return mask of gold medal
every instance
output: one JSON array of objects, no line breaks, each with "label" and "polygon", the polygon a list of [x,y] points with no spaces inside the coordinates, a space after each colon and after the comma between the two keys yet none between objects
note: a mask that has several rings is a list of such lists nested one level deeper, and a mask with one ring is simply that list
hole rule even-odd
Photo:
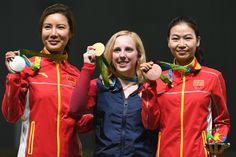
[{"label": "gold medal", "polygon": [[97,56],[101,56],[103,53],[105,49],[105,46],[101,43],[99,42],[94,44],[91,46],[95,49],[96,55]]}]

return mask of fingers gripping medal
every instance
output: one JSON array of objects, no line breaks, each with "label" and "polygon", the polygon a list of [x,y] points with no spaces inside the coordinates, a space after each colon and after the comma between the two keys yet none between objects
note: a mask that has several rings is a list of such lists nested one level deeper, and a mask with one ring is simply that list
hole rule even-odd
[{"label": "fingers gripping medal", "polygon": [[19,72],[23,70],[24,69],[26,65],[25,61],[22,57],[18,56],[15,56],[13,60],[9,62],[9,66],[11,70],[15,72]]},{"label": "fingers gripping medal", "polygon": [[146,72],[143,73],[144,77],[149,80],[151,81],[155,81],[155,80],[159,79],[162,73],[162,70],[160,66],[156,64],[153,64],[152,68]]}]

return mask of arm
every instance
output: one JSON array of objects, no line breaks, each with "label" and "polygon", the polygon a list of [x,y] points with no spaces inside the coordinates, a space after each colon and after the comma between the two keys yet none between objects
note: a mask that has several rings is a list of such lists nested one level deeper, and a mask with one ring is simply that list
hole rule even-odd
[{"label": "arm", "polygon": [[6,81],[6,88],[4,96],[2,102],[2,111],[3,115],[8,122],[12,122],[12,123],[16,122],[23,113],[24,111],[25,98],[27,89],[26,85],[27,84],[22,82],[25,82],[21,79],[21,75],[19,74],[13,74],[9,73],[7,76]]},{"label": "arm", "polygon": [[89,98],[90,81],[95,68],[95,66],[94,64],[84,63],[80,76],[72,93],[70,104],[70,108],[69,113],[71,116],[75,118],[87,111],[88,109],[86,105],[87,105]]},{"label": "arm", "polygon": [[145,128],[147,129],[154,130],[158,127],[159,123],[160,112],[159,107],[157,104],[157,98],[156,85],[156,81],[151,81],[149,82],[145,82],[143,86],[142,95],[142,108],[141,112],[142,122]]},{"label": "arm", "polygon": [[209,148],[207,148],[211,155],[221,156],[223,154],[224,150],[227,147],[222,146],[220,147],[219,148],[218,143],[225,143],[227,139],[227,135],[229,131],[230,126],[230,122],[229,115],[226,104],[226,91],[225,82],[223,77],[222,74],[219,74],[216,81],[215,82],[214,87],[212,91],[212,96],[213,106],[212,104],[213,119],[212,134],[214,138],[215,142],[211,143],[211,145],[209,145]]},{"label": "arm", "polygon": [[[86,107],[88,106],[87,104],[91,98],[89,97],[90,91],[89,91],[91,87],[92,90],[92,87],[90,85],[90,81],[93,73],[95,69],[96,53],[95,48],[92,46],[88,46],[87,49],[87,53],[86,51],[83,55],[84,61],[84,65],[82,68],[81,73],[78,79],[75,87],[72,93],[70,104],[69,115],[74,118],[78,118],[79,116],[87,111]],[[94,93],[95,95],[96,93],[96,89]]]},{"label": "arm", "polygon": [[225,137],[226,138],[229,131],[230,126],[230,122],[229,113],[227,109],[226,100],[226,88],[224,79],[221,73],[220,73],[215,83],[212,93],[213,107],[212,105],[213,119],[213,135],[217,135],[215,134],[218,133],[222,136],[220,138],[221,142],[224,142]]}]

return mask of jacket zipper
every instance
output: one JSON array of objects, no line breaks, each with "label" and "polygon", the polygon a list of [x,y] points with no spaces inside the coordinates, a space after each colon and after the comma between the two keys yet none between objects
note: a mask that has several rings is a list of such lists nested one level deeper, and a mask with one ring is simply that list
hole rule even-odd
[{"label": "jacket zipper", "polygon": [[128,106],[128,101],[126,97],[124,101],[124,106],[122,120],[122,125],[121,140],[121,156],[123,156],[125,151],[125,138],[126,124],[126,117]]},{"label": "jacket zipper", "polygon": [[160,155],[160,146],[161,136],[161,132],[159,132],[158,135],[158,139],[157,152],[157,157],[161,156]]},{"label": "jacket zipper", "polygon": [[184,129],[184,96],[185,96],[184,94],[186,82],[186,78],[184,74],[183,77],[183,82],[181,96],[181,109],[180,118],[181,122],[180,122],[181,124],[180,125],[181,129],[180,127],[181,132],[180,139],[181,137],[180,142],[180,157],[183,157],[183,145],[184,139],[183,141],[184,131],[183,133]]},{"label": "jacket zipper", "polygon": [[146,102],[146,106],[145,113],[146,111],[145,124],[146,126],[144,127],[148,129],[149,128],[148,124],[149,114],[149,96],[148,91],[145,92],[147,100]]},{"label": "jacket zipper", "polygon": [[28,154],[31,155],[33,154],[33,149],[34,141],[35,127],[35,121],[32,121],[30,127],[29,141],[28,148]]},{"label": "jacket zipper", "polygon": [[60,77],[59,64],[56,64],[57,78],[57,83],[58,99],[58,104],[57,119],[57,157],[60,157],[60,120],[61,104],[61,98],[60,83]]},{"label": "jacket zipper", "polygon": [[[206,141],[206,132],[204,131],[202,131],[202,135],[203,145],[204,147],[205,145]],[[205,157],[208,157],[208,152],[205,147],[204,148],[204,151]]]}]

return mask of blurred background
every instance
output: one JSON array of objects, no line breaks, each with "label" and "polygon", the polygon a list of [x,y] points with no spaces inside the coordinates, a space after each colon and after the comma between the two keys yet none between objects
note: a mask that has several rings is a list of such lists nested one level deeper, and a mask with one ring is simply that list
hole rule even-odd
[{"label": "blurred background", "polygon": [[[69,54],[69,61],[80,69],[82,65],[82,54],[86,51],[86,47],[96,42],[102,42],[105,44],[110,37],[116,32],[125,29],[137,32],[142,39],[147,53],[148,60],[153,60],[157,59],[165,61],[172,62],[172,58],[167,46],[166,35],[167,37],[167,26],[171,19],[180,15],[188,15],[193,17],[199,25],[201,36],[201,47],[204,49],[205,65],[217,69],[223,73],[227,85],[228,107],[231,118],[231,128],[228,140],[231,144],[230,148],[226,150],[224,156],[229,157],[236,157],[236,124],[236,78],[234,60],[236,56],[235,44],[236,42],[236,17],[235,6],[232,0],[174,0],[159,1],[155,0],[101,0],[97,1],[93,0],[25,0],[18,1],[12,0],[0,1],[0,17],[1,21],[0,28],[0,55],[2,68],[0,68],[0,96],[2,100],[5,88],[5,77],[7,73],[4,63],[4,55],[6,51],[11,50],[25,49],[41,50],[42,48],[38,25],[40,16],[45,7],[54,3],[59,2],[63,3],[69,6],[75,15],[77,23],[77,31],[71,46],[71,54]],[[17,152],[19,142],[20,130],[20,121],[15,124],[8,124],[0,112],[0,157],[15,157]],[[85,153],[85,157],[90,157],[93,146],[93,133],[81,135],[81,137]],[[95,74],[97,77],[98,70]]]}]

